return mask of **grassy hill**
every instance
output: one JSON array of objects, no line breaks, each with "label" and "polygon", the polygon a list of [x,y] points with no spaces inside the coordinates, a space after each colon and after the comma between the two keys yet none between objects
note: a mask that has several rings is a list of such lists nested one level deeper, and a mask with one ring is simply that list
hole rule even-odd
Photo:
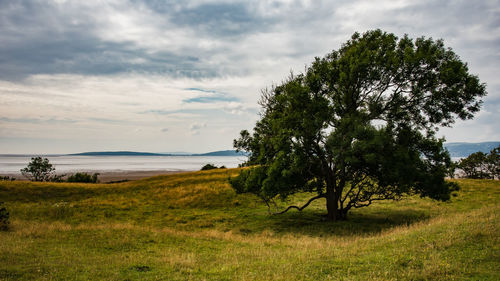
[{"label": "grassy hill", "polygon": [[[160,176],[138,181],[115,184],[88,184],[9,182],[0,181],[0,197],[11,214],[11,230],[0,234],[0,280],[500,280],[500,182],[491,180],[457,180],[462,189],[448,203],[441,203],[415,197],[395,202],[381,202],[369,207],[352,212],[348,221],[334,223],[322,221],[321,216],[324,212],[324,202],[318,201],[302,213],[292,212],[277,216],[268,216],[266,207],[252,195],[236,195],[227,182],[227,178],[236,174],[238,169],[231,169]],[[297,203],[306,201],[310,194],[300,194],[291,200]]]}]

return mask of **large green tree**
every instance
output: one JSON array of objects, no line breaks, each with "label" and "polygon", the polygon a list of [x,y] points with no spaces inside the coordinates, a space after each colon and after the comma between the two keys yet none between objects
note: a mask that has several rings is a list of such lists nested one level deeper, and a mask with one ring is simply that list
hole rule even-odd
[{"label": "large green tree", "polygon": [[394,35],[377,29],[363,34],[356,33],[338,50],[334,50],[323,58],[316,58],[303,74],[291,75],[286,81],[263,92],[260,103],[262,107],[261,118],[256,124],[252,134],[244,130],[234,144],[237,150],[249,152],[248,167],[230,182],[237,192],[253,192],[269,203],[278,198],[285,199],[293,193],[307,191],[317,193],[303,206],[291,206],[281,212],[294,208],[302,211],[313,200],[325,197],[328,220],[345,220],[349,209],[367,206],[376,200],[397,199],[406,194],[416,194],[440,200],[448,200],[453,185],[444,179],[451,162],[447,151],[442,148],[443,140],[435,137],[439,126],[451,126],[457,118],[469,119],[480,109],[481,97],[486,95],[485,85],[480,82],[477,76],[469,74],[467,67],[451,49],[445,48],[442,41],[422,37],[414,40],[405,35],[399,39]]}]

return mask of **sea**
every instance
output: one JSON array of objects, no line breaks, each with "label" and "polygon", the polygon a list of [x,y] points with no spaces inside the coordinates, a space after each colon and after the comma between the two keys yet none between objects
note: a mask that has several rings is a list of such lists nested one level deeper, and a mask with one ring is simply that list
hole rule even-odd
[{"label": "sea", "polygon": [[[41,157],[48,158],[50,163],[54,165],[57,173],[78,172],[107,171],[111,172],[118,171],[153,171],[157,170],[168,171],[194,171],[199,170],[206,164],[212,164],[219,167],[224,166],[228,168],[235,168],[246,160],[246,156],[86,156],[64,155],[50,155]],[[32,156],[20,155],[0,155],[0,174],[18,174],[22,168],[26,167],[30,161]]]},{"label": "sea", "polygon": [[[87,156],[65,155],[49,155],[41,157],[48,158],[50,163],[54,165],[57,173],[80,172],[90,172],[94,171],[109,172],[132,171],[194,171],[199,170],[206,164],[212,164],[219,167],[224,166],[228,168],[234,168],[248,159],[244,156]],[[33,156],[21,155],[0,155],[0,174],[19,174],[21,169],[27,166]],[[462,157],[452,157],[452,161],[458,161]]]}]

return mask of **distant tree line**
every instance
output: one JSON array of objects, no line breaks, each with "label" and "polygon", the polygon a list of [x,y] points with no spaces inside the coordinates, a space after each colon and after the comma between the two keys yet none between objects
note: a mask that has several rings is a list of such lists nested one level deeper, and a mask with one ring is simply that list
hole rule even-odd
[{"label": "distant tree line", "polygon": [[480,152],[476,152],[471,154],[466,158],[459,160],[456,164],[456,168],[461,172],[461,176],[465,178],[480,179],[500,179],[500,145],[492,150],[488,153]]}]

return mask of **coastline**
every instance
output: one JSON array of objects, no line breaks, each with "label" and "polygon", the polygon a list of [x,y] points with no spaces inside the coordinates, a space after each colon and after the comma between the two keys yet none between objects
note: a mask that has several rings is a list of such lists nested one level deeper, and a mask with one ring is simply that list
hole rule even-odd
[{"label": "coastline", "polygon": [[[190,172],[192,171],[182,170],[175,171],[169,170],[155,170],[143,171],[115,170],[104,170],[102,171],[87,171],[88,174],[99,173],[98,179],[100,183],[106,183],[120,181],[129,181],[138,180],[150,177],[161,175],[165,175]],[[26,181],[27,179],[23,177],[21,173],[0,173],[0,177],[8,176],[9,177],[14,178],[18,181]],[[66,174],[72,174],[77,172],[69,172]],[[79,172],[85,172],[84,170]]]}]

